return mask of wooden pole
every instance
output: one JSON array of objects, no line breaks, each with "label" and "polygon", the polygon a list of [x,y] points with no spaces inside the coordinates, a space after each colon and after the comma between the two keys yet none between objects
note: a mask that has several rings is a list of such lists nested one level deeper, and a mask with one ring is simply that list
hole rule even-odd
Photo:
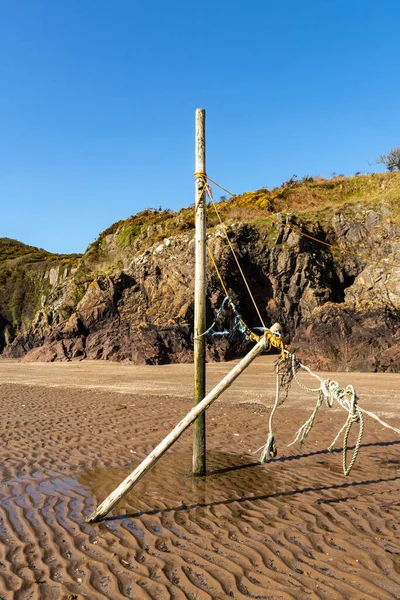
[{"label": "wooden pole", "polygon": [[[206,174],[205,110],[200,108],[196,110],[195,139],[195,186],[195,204],[196,208],[195,221],[196,225],[195,232],[195,280],[194,313],[194,407],[206,396],[205,336],[199,337],[206,329],[206,196],[204,188],[206,181],[200,174]],[[204,476],[206,472],[206,416],[204,412],[195,421],[193,429],[193,461],[192,466],[193,474],[197,476]]]},{"label": "wooden pole", "polygon": [[206,397],[193,408],[149,455],[142,462],[99,506],[86,520],[88,522],[95,522],[106,516],[109,512],[118,502],[129,491],[175,442],[182,434],[195,420],[201,414],[219,397],[265,348],[266,339],[264,335],[261,339],[252,349],[222,380]]}]

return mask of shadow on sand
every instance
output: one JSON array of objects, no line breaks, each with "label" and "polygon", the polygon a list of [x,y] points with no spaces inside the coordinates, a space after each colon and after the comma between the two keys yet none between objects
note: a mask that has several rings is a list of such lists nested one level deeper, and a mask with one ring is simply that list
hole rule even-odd
[{"label": "shadow on sand", "polygon": [[[322,492],[330,490],[339,490],[359,487],[365,485],[372,485],[400,480],[400,475],[389,478],[370,479],[353,482],[348,482],[319,487],[306,487],[284,492],[275,492],[270,494],[245,496],[221,501],[187,504],[182,504],[178,506],[157,509],[107,517],[104,517],[100,522],[120,521],[126,519],[137,518],[143,515],[160,515],[172,512],[193,510],[191,509],[225,506],[236,503],[243,503],[249,501],[263,501],[275,498],[289,497],[297,495],[315,492]],[[299,460],[310,457],[319,455],[323,455],[342,452],[343,448],[338,448],[331,451],[325,450],[321,450],[309,453],[271,459],[268,463]],[[208,472],[207,476],[218,475],[249,468],[253,468],[261,466],[261,462],[253,462],[240,465],[229,467]],[[390,442],[381,442],[362,444],[361,447],[386,447],[400,444],[400,441],[392,441]],[[315,500],[319,504],[327,504],[350,500],[354,497],[348,498],[321,499]],[[351,446],[348,450],[353,450],[355,446]]]}]

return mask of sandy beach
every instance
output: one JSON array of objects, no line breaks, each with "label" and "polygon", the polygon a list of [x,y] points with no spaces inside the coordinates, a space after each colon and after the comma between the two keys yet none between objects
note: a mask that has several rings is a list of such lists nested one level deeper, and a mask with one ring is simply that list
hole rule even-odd
[{"label": "sandy beach", "polygon": [[[90,526],[84,520],[191,408],[192,364],[138,367],[101,362],[42,364],[0,360],[1,389],[0,394],[2,467],[0,539],[0,597],[12,599],[150,598],[156,600],[178,599],[327,599],[383,600],[400,598],[400,436],[368,418],[358,460],[349,477],[342,475],[342,437],[331,454],[326,450],[347,418],[342,409],[322,407],[305,445],[287,446],[315,407],[316,397],[293,385],[292,392],[277,412],[275,422],[278,456],[262,467],[258,462],[259,453],[254,453],[267,439],[269,413],[275,396],[273,357],[260,357],[207,412],[208,440],[208,477],[199,480],[191,477],[191,431],[187,431],[146,477],[120,503],[105,521]],[[392,425],[399,427],[400,374],[341,373],[329,375],[344,384],[353,383],[360,397],[360,406],[375,412]],[[234,363],[208,365],[208,389],[232,368]],[[350,443],[354,444],[358,427],[353,428]]]}]

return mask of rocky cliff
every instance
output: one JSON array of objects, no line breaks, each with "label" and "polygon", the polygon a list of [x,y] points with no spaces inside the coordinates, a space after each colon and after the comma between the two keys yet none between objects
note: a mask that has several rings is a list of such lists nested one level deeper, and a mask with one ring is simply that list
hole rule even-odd
[{"label": "rocky cliff", "polygon": [[[234,197],[229,202],[222,198],[218,205],[230,239],[236,250],[265,323],[282,322],[287,338],[302,356],[320,368],[396,371],[400,369],[400,269],[384,262],[400,264],[400,174],[390,173],[334,179],[306,178],[299,182],[293,178],[275,190],[264,189]],[[108,359],[153,364],[192,360],[192,346],[194,248],[193,209],[185,209],[177,213],[149,209],[124,221],[116,223],[100,235],[83,256],[59,257],[52,255],[33,258],[32,251],[13,257],[0,255],[0,344],[3,356],[31,360]],[[208,241],[233,300],[250,327],[260,325],[226,241],[224,230],[209,207]],[[210,361],[239,356],[249,344],[240,333],[233,331],[227,337],[207,337],[207,350]],[[208,324],[212,321],[225,295],[210,264],[208,279]],[[316,242],[301,233],[361,255],[383,261],[380,265]],[[233,329],[234,315],[227,309],[221,314],[220,329]]]}]

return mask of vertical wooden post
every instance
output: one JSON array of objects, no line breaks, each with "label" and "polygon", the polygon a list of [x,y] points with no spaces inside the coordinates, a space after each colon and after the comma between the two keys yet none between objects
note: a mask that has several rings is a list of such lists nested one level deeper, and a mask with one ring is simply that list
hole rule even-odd
[{"label": "vertical wooden post", "polygon": [[[195,233],[195,286],[194,309],[194,405],[198,404],[206,396],[205,341],[205,336],[199,337],[206,329],[206,196],[204,188],[205,180],[197,174],[206,173],[205,114],[205,110],[198,108],[196,112],[195,141],[195,187],[196,224]],[[196,420],[193,427],[193,474],[199,476],[206,475],[206,416],[204,411]]]}]

